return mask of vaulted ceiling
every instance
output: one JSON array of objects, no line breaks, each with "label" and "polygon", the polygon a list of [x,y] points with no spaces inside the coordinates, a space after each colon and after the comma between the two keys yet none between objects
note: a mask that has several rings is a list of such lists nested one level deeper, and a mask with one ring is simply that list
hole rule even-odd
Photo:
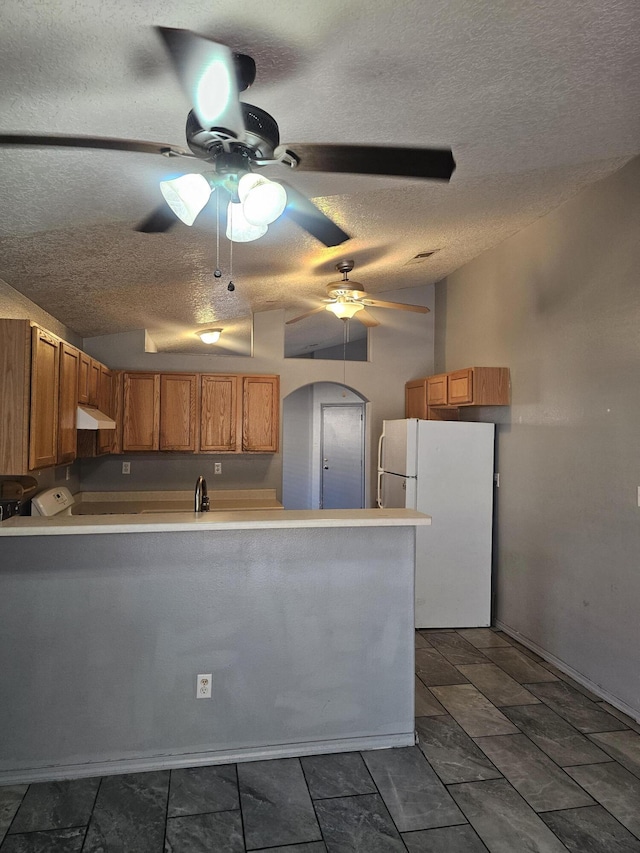
[{"label": "vaulted ceiling", "polygon": [[[296,0],[152,3],[147,0],[3,1],[1,37],[0,131],[88,134],[160,141],[185,147],[184,123],[190,107],[153,26],[183,27],[252,55],[258,64],[255,85],[241,96],[276,117],[283,142],[361,143],[451,147],[458,165],[450,183],[399,178],[287,172],[286,180],[310,197],[352,237],[344,245],[328,249],[288,219],[278,220],[258,242],[232,245],[221,234],[218,250],[212,204],[191,229],[181,223],[166,234],[139,234],[133,227],[161,202],[158,181],[187,169],[159,156],[115,151],[0,148],[0,178],[3,212],[0,222],[0,277],[84,337],[145,327],[165,346],[175,349],[191,339],[194,329],[209,324],[241,329],[253,312],[284,307],[290,318],[319,304],[341,258],[356,260],[353,276],[373,295],[435,282],[622,165],[640,149],[640,66],[637,49],[640,15],[638,1],[546,0],[535,3],[487,0],[327,0],[314,4]],[[293,326],[301,343],[313,335],[313,318]],[[434,251],[425,261],[411,262],[416,254]],[[384,309],[371,310],[384,323]],[[216,263],[224,274],[214,279]],[[231,276],[237,289],[226,290]]]}]

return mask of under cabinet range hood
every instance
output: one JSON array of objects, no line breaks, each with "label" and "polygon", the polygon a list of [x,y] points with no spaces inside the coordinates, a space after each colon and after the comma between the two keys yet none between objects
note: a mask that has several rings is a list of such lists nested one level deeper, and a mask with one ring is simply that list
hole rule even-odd
[{"label": "under cabinet range hood", "polygon": [[116,422],[111,418],[99,410],[79,405],[77,408],[77,416],[76,425],[77,429],[87,429],[91,430],[104,429],[116,429]]}]

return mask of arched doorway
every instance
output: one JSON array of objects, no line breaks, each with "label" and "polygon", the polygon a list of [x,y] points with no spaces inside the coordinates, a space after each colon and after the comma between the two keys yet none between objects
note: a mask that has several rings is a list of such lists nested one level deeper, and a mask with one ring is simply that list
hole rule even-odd
[{"label": "arched doorway", "polygon": [[282,501],[286,509],[354,508],[365,506],[366,399],[356,391],[338,383],[320,382],[298,388],[283,400],[283,480]]}]

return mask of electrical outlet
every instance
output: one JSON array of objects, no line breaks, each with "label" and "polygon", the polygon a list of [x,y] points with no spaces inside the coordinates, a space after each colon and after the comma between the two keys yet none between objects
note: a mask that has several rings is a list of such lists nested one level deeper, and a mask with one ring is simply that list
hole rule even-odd
[{"label": "electrical outlet", "polygon": [[221,475],[222,473],[222,465],[220,462],[216,462],[215,464],[214,462],[214,475]]},{"label": "electrical outlet", "polygon": [[197,674],[196,699],[211,699],[212,674]]},{"label": "electrical outlet", "polygon": [[496,488],[499,488],[500,486],[500,474],[498,473],[494,473],[494,481]]},{"label": "electrical outlet", "polygon": [[130,462],[123,462],[122,465],[122,474],[130,474]]}]

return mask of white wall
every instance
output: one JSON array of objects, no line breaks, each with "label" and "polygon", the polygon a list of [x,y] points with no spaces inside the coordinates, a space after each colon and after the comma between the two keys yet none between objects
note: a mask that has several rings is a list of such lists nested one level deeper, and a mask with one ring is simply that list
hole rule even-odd
[{"label": "white wall", "polygon": [[[446,371],[473,365],[503,365],[511,368],[512,407],[500,412],[496,463],[501,477],[497,498],[497,617],[502,623],[543,649],[613,699],[618,706],[640,715],[640,514],[637,489],[640,484],[640,158],[620,170],[436,285],[436,369]],[[479,411],[479,419],[492,419],[494,410]]]}]

